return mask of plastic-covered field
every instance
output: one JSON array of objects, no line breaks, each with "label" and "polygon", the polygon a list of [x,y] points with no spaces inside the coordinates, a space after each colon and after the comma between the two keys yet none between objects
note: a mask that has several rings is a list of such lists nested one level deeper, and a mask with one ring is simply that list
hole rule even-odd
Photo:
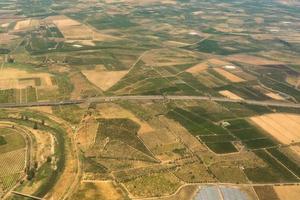
[{"label": "plastic-covered field", "polygon": [[246,193],[236,188],[233,188],[221,186],[220,187],[214,186],[204,186],[206,187],[201,187],[200,189],[194,198],[194,200],[250,200],[250,199]]}]

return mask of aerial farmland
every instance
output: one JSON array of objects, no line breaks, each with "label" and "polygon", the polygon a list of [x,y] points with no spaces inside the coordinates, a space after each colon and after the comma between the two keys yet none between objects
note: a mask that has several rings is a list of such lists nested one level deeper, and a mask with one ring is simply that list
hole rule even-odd
[{"label": "aerial farmland", "polygon": [[0,0],[0,199],[7,200],[207,200],[298,200],[300,195],[300,2],[296,0],[206,0],[35,0]]}]

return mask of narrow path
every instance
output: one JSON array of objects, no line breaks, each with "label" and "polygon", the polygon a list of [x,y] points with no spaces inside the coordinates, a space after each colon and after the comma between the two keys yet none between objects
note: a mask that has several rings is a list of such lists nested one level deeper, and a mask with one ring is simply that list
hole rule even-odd
[{"label": "narrow path", "polygon": [[36,200],[45,200],[42,198],[38,197],[27,194],[21,193],[16,191],[12,191],[13,194],[20,196],[25,197]]}]

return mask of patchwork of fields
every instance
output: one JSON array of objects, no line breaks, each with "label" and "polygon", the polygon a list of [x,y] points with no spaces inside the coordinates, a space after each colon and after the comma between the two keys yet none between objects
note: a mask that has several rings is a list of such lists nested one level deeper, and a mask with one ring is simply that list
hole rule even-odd
[{"label": "patchwork of fields", "polygon": [[[135,200],[155,199],[160,200],[222,200],[298,200],[300,179],[300,111],[298,107],[300,100],[300,17],[299,4],[295,1],[271,0],[266,1],[184,0],[61,0],[0,0],[0,105],[11,105],[15,108],[0,109],[0,199],[17,200],[30,198],[50,200],[74,199]],[[38,103],[45,106],[27,107],[23,106]]]}]

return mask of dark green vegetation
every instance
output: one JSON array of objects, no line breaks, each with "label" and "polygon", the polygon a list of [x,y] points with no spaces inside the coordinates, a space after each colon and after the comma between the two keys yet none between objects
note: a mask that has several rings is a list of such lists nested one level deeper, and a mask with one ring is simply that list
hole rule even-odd
[{"label": "dark green vegetation", "polygon": [[84,113],[82,109],[80,109],[80,107],[76,105],[69,105],[65,106],[56,106],[52,107],[53,113],[58,116],[67,121],[73,124],[79,124],[82,118]]},{"label": "dark green vegetation", "polygon": [[[217,153],[223,153],[236,152],[237,150],[230,141],[233,141],[234,139],[229,133],[228,131],[221,126],[215,124],[203,117],[199,114],[190,112],[186,110],[179,108],[175,108],[167,113],[167,117],[175,120],[183,126],[193,135],[200,138],[210,149]],[[224,142],[225,139],[229,142]]]},{"label": "dark green vegetation", "polygon": [[0,145],[4,145],[8,143],[7,142],[3,136],[0,136]]},{"label": "dark green vegetation", "polygon": [[300,169],[299,164],[298,164],[292,160],[282,152],[279,150],[274,148],[266,150],[271,154],[271,155],[285,166],[295,174],[299,177],[300,175]]},{"label": "dark green vegetation", "polygon": [[236,120],[232,120],[228,121],[230,125],[227,128],[232,134],[238,138],[250,149],[255,149],[271,147],[276,145],[273,141],[266,136],[266,134],[263,134],[261,130],[258,129],[247,121],[243,119],[238,119]]}]

